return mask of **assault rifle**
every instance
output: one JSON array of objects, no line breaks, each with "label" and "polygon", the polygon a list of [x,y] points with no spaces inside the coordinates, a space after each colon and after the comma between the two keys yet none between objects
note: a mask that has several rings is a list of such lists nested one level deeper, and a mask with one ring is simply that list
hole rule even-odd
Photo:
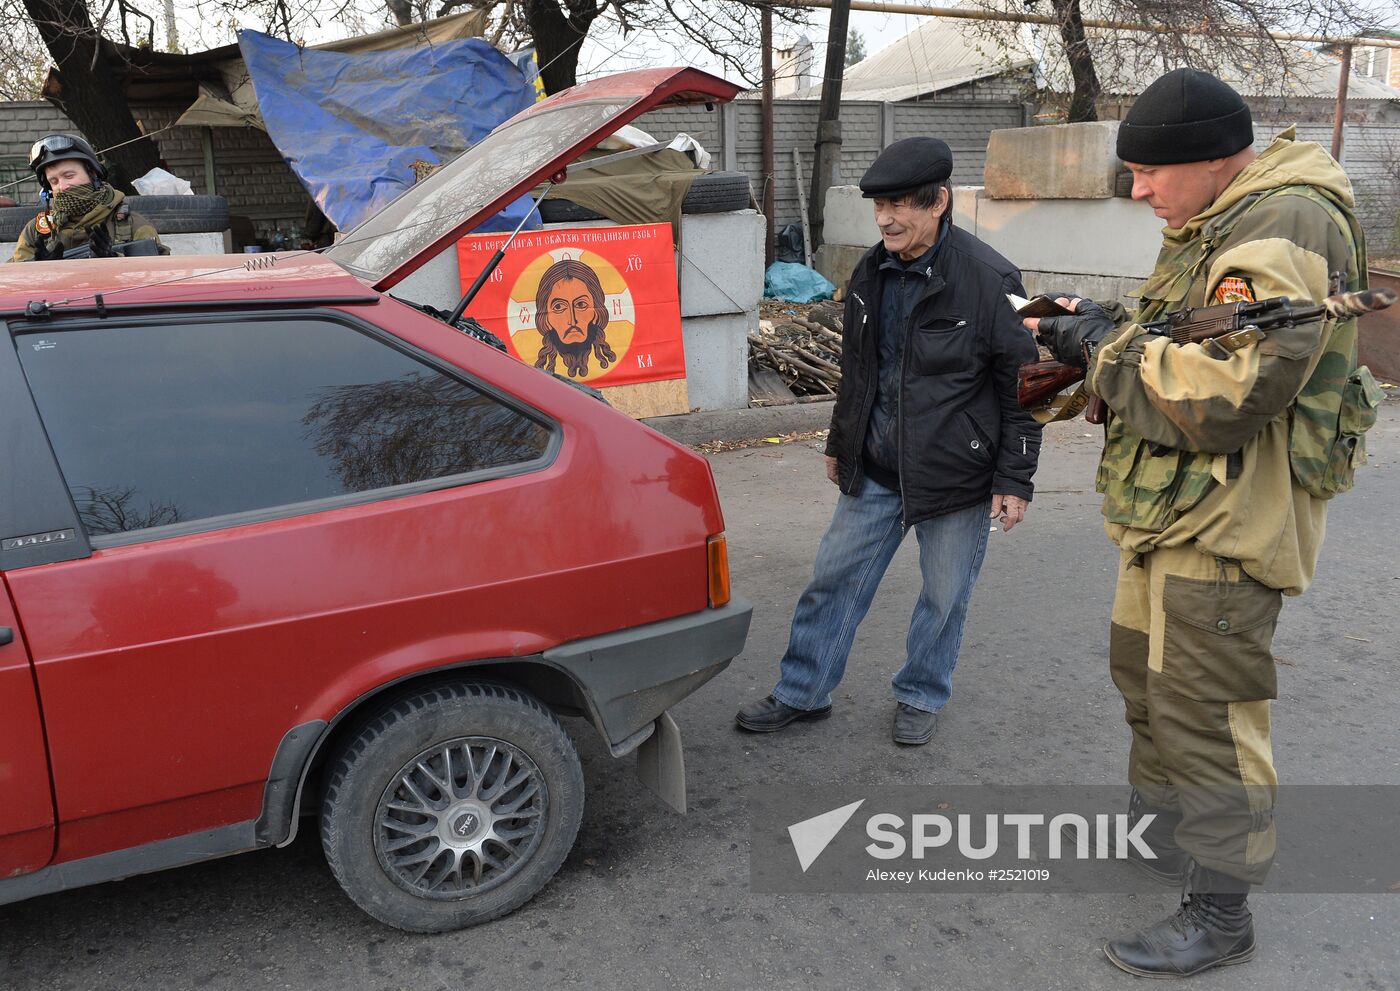
[{"label": "assault rifle", "polygon": [[[1146,333],[1170,338],[1174,345],[1199,344],[1209,357],[1225,361],[1235,351],[1263,339],[1271,331],[1325,319],[1342,320],[1385,308],[1397,301],[1397,294],[1387,288],[1335,294],[1316,304],[1283,297],[1179,309],[1162,320],[1141,325]],[[1023,409],[1034,409],[1048,405],[1059,392],[1082,379],[1086,370],[1052,359],[1023,364],[1018,373],[1018,401]],[[1084,411],[1087,423],[1103,423],[1104,403],[1097,397],[1090,397]],[[1097,344],[1084,343],[1086,365]]]},{"label": "assault rifle", "polygon": [[154,239],[149,238],[123,242],[97,244],[92,240],[63,251],[62,260],[85,259],[96,257],[122,257],[155,256],[160,254],[159,243]]}]

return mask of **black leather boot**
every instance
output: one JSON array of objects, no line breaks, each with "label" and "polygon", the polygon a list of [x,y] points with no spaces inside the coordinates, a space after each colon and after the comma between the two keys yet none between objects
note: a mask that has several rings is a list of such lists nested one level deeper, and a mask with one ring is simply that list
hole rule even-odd
[{"label": "black leather boot", "polygon": [[1182,814],[1170,810],[1150,807],[1135,786],[1131,791],[1128,809],[1130,831],[1144,815],[1150,813],[1156,816],[1141,834],[1144,842],[1156,855],[1156,859],[1146,859],[1133,844],[1128,844],[1127,860],[1154,880],[1165,884],[1180,885],[1191,863],[1189,855],[1177,845],[1174,835],[1176,828],[1182,820]]},{"label": "black leather boot", "polygon": [[1196,865],[1189,877],[1190,890],[1177,913],[1149,928],[1106,944],[1103,950],[1110,961],[1124,971],[1140,976],[1158,978],[1184,978],[1215,967],[1243,963],[1253,958],[1256,946],[1251,914],[1247,905],[1248,883]]}]

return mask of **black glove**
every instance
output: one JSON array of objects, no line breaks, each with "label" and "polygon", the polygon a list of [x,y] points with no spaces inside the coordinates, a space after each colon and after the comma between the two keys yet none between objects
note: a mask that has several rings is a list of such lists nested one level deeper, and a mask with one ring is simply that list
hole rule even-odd
[{"label": "black glove", "polygon": [[1074,315],[1048,317],[1040,319],[1038,334],[1040,342],[1050,349],[1055,358],[1065,364],[1081,368],[1085,367],[1085,344],[1089,344],[1089,351],[1095,350],[1102,340],[1116,329],[1117,325],[1102,306],[1092,300],[1082,298]]}]

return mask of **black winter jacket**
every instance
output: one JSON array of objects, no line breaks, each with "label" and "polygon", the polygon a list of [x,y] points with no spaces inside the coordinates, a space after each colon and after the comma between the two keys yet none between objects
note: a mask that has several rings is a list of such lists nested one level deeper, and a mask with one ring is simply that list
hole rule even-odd
[{"label": "black winter jacket", "polygon": [[[1024,295],[1018,269],[988,246],[956,226],[944,225],[941,237],[947,239],[934,257],[922,297],[915,303],[904,343],[895,429],[905,526],[975,505],[998,493],[1031,499],[1041,437],[1041,426],[1017,403],[1017,369],[1038,356],[1037,347],[1004,295],[1009,292]],[[859,492],[864,476],[862,454],[878,380],[878,268],[886,256],[884,245],[876,245],[857,263],[846,292],[841,379],[825,453],[837,459],[840,489],[849,495]]]}]

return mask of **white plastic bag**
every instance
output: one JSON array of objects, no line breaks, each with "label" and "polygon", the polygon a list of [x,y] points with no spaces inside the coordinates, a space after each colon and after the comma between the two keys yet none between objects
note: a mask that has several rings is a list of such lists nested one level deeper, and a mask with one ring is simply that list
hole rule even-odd
[{"label": "white plastic bag", "polygon": [[140,195],[193,195],[192,185],[186,180],[178,177],[161,168],[155,168],[143,176],[132,181],[132,185]]}]

